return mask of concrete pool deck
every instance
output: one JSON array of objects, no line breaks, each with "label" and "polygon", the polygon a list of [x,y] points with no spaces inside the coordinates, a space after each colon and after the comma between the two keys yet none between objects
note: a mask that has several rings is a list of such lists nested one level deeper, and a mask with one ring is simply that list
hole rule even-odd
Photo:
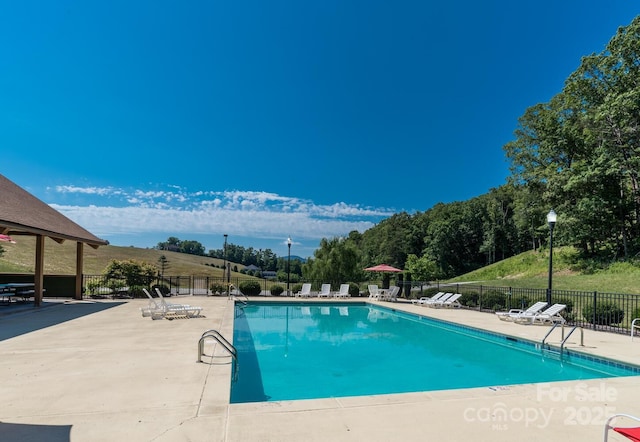
[{"label": "concrete pool deck", "polygon": [[[230,357],[207,340],[202,364],[196,362],[198,341],[204,331],[215,328],[231,341],[234,311],[233,302],[225,297],[177,297],[170,301],[203,306],[203,318],[152,321],[141,316],[139,308],[148,305],[145,300],[56,302],[37,309],[31,307],[13,311],[13,307],[0,308],[0,441],[70,441],[344,441],[447,440],[513,441],[564,440],[602,441],[605,418],[617,412],[640,416],[640,377],[632,377],[490,387],[418,393],[229,405]],[[536,341],[541,340],[550,327],[521,325],[500,321],[495,315],[460,309],[436,309],[403,303],[375,302],[384,306]],[[617,334],[584,330],[584,348],[577,331],[567,342],[570,349],[640,365],[640,340]],[[420,376],[419,371],[389,374],[389,376]],[[609,441],[628,440],[611,431]],[[558,343],[560,332],[555,330],[550,343]],[[292,301],[273,297],[259,300]],[[363,301],[357,298],[338,302]],[[310,302],[327,302],[311,298]]]}]

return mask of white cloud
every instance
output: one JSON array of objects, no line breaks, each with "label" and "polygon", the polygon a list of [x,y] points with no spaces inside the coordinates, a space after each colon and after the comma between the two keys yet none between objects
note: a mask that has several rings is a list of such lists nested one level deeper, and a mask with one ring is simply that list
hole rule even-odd
[{"label": "white cloud", "polygon": [[103,196],[110,195],[122,195],[121,191],[118,190],[111,187],[83,187],[68,185],[64,185],[62,186],[56,186],[55,190],[60,193],[77,193],[91,195],[99,195]]},{"label": "white cloud", "polygon": [[[384,218],[391,216],[394,212],[390,209],[362,207],[341,202],[329,205],[316,205],[311,201],[264,192],[240,191],[212,192],[208,191],[186,192],[174,187],[171,191],[150,191],[107,188],[83,188],[75,186],[58,186],[58,192],[66,194],[65,204],[51,203],[51,206],[98,236],[104,238],[126,235],[142,235],[167,233],[171,235],[214,235],[223,232],[233,236],[277,239],[290,236],[300,241],[312,241],[316,243],[321,239],[347,235],[351,231],[365,231]],[[69,204],[68,195],[74,193],[85,196],[82,203],[76,202]],[[109,204],[100,204],[100,197],[109,196]],[[85,205],[86,195],[93,195],[95,200]]]}]

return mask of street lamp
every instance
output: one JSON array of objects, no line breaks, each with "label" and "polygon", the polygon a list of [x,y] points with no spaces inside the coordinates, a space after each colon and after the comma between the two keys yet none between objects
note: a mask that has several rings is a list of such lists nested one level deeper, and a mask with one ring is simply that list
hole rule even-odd
[{"label": "street lamp", "polygon": [[[226,263],[227,257],[227,239],[228,235],[224,233],[224,241],[223,256],[224,260],[223,275],[223,283],[227,278],[227,261]],[[228,284],[227,286],[227,292],[228,290]]]},{"label": "street lamp", "polygon": [[553,232],[555,224],[556,224],[557,216],[553,209],[547,214],[547,220],[549,227],[550,231],[549,250],[550,248],[549,263],[548,286],[547,291],[546,302],[551,306],[552,281],[553,264],[552,266],[553,258]]},{"label": "street lamp", "polygon": [[290,266],[291,246],[292,242],[290,237],[289,236],[287,240],[288,250],[287,273],[287,296],[290,296],[289,288],[290,282]]}]

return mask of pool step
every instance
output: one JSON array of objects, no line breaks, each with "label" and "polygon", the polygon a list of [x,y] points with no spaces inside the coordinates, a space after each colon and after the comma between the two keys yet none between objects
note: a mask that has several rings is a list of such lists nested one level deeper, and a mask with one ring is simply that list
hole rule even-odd
[{"label": "pool step", "polygon": [[541,353],[544,358],[547,358],[557,360],[561,360],[562,356],[562,354],[559,349],[546,346],[541,347]]}]

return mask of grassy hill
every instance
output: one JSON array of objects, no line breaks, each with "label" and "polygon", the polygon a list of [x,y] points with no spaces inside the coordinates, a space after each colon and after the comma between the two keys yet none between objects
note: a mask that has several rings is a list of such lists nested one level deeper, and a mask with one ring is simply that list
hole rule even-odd
[{"label": "grassy hill", "polygon": [[[222,267],[224,263],[221,259],[191,255],[182,253],[132,247],[104,246],[94,249],[85,245],[83,274],[101,274],[112,259],[121,260],[131,259],[157,265],[159,257],[164,255],[168,262],[168,267],[165,271],[165,275],[190,275],[222,277],[223,272]],[[16,244],[2,243],[5,252],[0,259],[0,272],[7,273],[33,273],[35,261],[35,237],[25,236],[16,236]],[[76,243],[68,241],[60,244],[46,237],[45,242],[44,262],[45,274],[68,275],[75,275],[76,249]],[[238,264],[238,268],[244,267]]]},{"label": "grassy hill", "polygon": [[[601,265],[594,261],[581,259],[575,249],[570,247],[554,248],[552,285],[554,290],[570,290],[636,294],[640,294],[640,267],[638,263],[622,262],[616,262],[605,265]],[[476,282],[489,286],[505,286],[527,288],[546,288],[548,284],[549,249],[544,249],[537,251],[529,251],[482,268],[450,280],[450,282]]]},{"label": "grassy hill", "polygon": [[[618,262],[603,266],[591,261],[580,259],[576,250],[570,247],[554,248],[553,274],[553,288],[559,290],[573,290],[636,294],[640,294],[640,266],[636,263]],[[169,266],[165,275],[190,275],[222,277],[223,260],[174,252],[132,247],[104,246],[94,249],[85,245],[83,274],[101,274],[112,259],[123,260],[131,259],[157,265],[159,257],[163,255],[167,258]],[[494,286],[533,288],[546,288],[548,283],[548,249],[529,251],[452,279],[446,282],[476,282],[483,285]],[[1,243],[6,252],[0,259],[0,273],[33,273],[35,258],[35,237],[17,236],[17,244]],[[45,274],[68,275],[75,274],[76,245],[73,241],[60,244],[45,238]]]}]

